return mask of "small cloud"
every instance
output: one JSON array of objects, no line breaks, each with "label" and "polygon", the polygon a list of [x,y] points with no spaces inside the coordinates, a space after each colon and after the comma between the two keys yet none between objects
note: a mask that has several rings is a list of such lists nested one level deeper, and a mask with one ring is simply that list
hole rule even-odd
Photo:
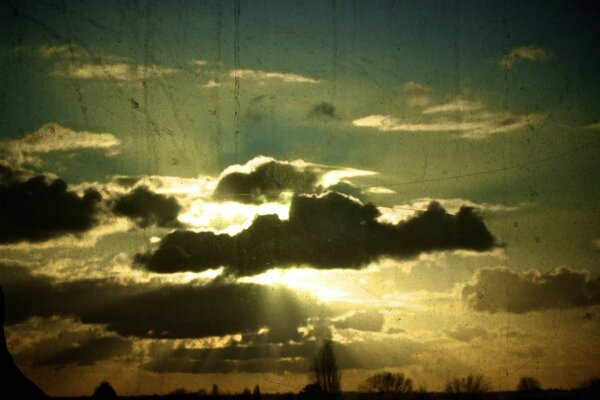
[{"label": "small cloud", "polygon": [[199,66],[199,67],[206,66],[208,63],[208,61],[203,59],[194,59],[190,61],[191,66],[192,65]]},{"label": "small cloud", "polygon": [[506,55],[500,59],[500,65],[504,68],[509,69],[513,67],[516,61],[520,59],[523,60],[538,62],[541,61],[546,61],[550,59],[551,55],[548,51],[540,47],[530,46],[521,46],[513,49]]},{"label": "small cloud", "polygon": [[175,197],[155,193],[144,186],[140,186],[126,195],[120,196],[116,201],[113,207],[113,212],[116,214],[126,216],[134,220],[139,227],[146,227],[152,225],[162,226],[160,227],[178,226],[177,217],[181,209],[181,207]]},{"label": "small cloud", "polygon": [[449,337],[458,341],[466,342],[470,342],[475,339],[485,339],[491,336],[490,335],[489,332],[483,328],[478,326],[471,327],[467,326],[459,326],[452,330],[445,332]]},{"label": "small cloud", "polygon": [[396,193],[395,191],[385,187],[371,187],[364,190],[368,193],[375,194],[392,194]]},{"label": "small cloud", "polygon": [[411,81],[404,84],[401,90],[401,94],[407,103],[412,106],[425,106],[430,103],[432,99],[433,93],[432,89],[424,85],[419,84]]},{"label": "small cloud", "polygon": [[325,118],[332,119],[336,117],[336,109],[334,105],[330,103],[325,102],[321,102],[313,106],[313,107],[309,113],[309,116],[313,118]]},{"label": "small cloud", "polygon": [[97,149],[102,150],[109,156],[118,154],[118,148],[121,144],[120,140],[110,133],[97,133],[85,131],[76,131],[66,128],[55,122],[51,122],[43,125],[35,131],[26,135],[20,139],[6,140],[0,142],[0,149],[3,149],[8,159],[16,165],[21,165],[25,163],[39,165],[42,161],[36,156],[40,154],[58,151],[67,151],[83,149]]},{"label": "small cloud", "polygon": [[259,70],[243,69],[231,70],[228,75],[232,78],[236,78],[251,79],[263,82],[267,80],[279,80],[288,83],[295,83],[318,84],[319,80],[297,74],[292,73],[272,72],[268,72]]},{"label": "small cloud", "polygon": [[215,79],[213,79],[206,82],[206,83],[202,85],[202,88],[214,88],[221,87],[222,85],[222,83]]},{"label": "small cloud", "polygon": [[582,128],[587,129],[596,130],[600,130],[600,122],[596,122],[585,126]]}]

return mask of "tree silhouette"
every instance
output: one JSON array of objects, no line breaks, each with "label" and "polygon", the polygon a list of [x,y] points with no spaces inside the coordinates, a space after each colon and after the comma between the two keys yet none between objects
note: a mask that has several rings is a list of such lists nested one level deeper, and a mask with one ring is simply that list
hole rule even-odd
[{"label": "tree silhouette", "polygon": [[339,393],[341,389],[341,377],[338,369],[337,362],[333,347],[333,342],[329,339],[325,339],[313,361],[311,368],[315,382],[318,383],[322,391],[326,393]]},{"label": "tree silhouette", "polygon": [[116,398],[118,397],[116,392],[113,387],[109,384],[109,382],[105,380],[101,382],[97,388],[96,388],[92,397],[94,398],[103,399],[111,399]]},{"label": "tree silhouette", "polygon": [[520,391],[533,391],[540,390],[541,388],[540,382],[536,378],[528,376],[523,376],[525,377],[521,377],[519,382],[517,386],[517,390]]},{"label": "tree silhouette", "polygon": [[446,392],[453,394],[481,394],[489,391],[489,385],[481,374],[476,375],[470,374],[466,377],[460,378],[455,378],[448,382],[446,386]]},{"label": "tree silhouette", "polygon": [[256,384],[253,390],[252,394],[253,400],[260,400],[261,395],[260,388],[258,384]]},{"label": "tree silhouette", "polygon": [[398,373],[384,372],[372,376],[366,379],[359,387],[359,391],[382,393],[393,393],[397,394],[402,393],[409,393],[413,392],[412,381],[410,378],[405,377],[403,373]]}]

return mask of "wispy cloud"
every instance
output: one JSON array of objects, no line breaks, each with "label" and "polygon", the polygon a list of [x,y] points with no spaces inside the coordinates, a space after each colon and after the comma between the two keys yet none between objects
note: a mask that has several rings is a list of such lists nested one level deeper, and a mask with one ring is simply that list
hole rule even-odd
[{"label": "wispy cloud", "polygon": [[537,113],[531,114],[519,115],[507,113],[498,113],[486,112],[471,118],[453,120],[449,119],[438,119],[434,121],[418,123],[412,122],[405,122],[389,115],[372,115],[362,118],[353,121],[353,125],[359,127],[368,127],[377,129],[384,132],[390,132],[394,131],[405,132],[456,132],[460,133],[460,137],[468,139],[484,139],[494,134],[514,131],[529,126],[535,126],[545,119],[545,115]]},{"label": "wispy cloud", "polygon": [[449,112],[466,112],[479,110],[484,107],[483,103],[479,101],[472,101],[466,100],[460,97],[456,97],[456,98],[446,103],[435,106],[429,107],[422,112],[425,114],[448,113]]},{"label": "wispy cloud", "polygon": [[48,153],[56,151],[69,151],[83,149],[99,149],[104,151],[108,156],[118,154],[118,148],[121,144],[120,140],[110,133],[96,133],[85,131],[76,131],[66,128],[55,122],[51,122],[43,125],[37,130],[26,135],[20,139],[7,140],[0,142],[0,148],[3,149],[7,158],[16,165],[20,165],[26,163],[34,165],[38,165],[42,162],[38,157],[39,154]]},{"label": "wispy cloud", "polygon": [[319,80],[301,75],[292,73],[274,72],[270,72],[258,70],[246,69],[240,69],[238,70],[231,70],[228,75],[232,78],[236,78],[251,79],[263,82],[267,80],[279,80],[288,83],[297,83],[318,84]]},{"label": "wispy cloud", "polygon": [[95,53],[76,45],[65,44],[63,45],[51,45],[41,46],[39,50],[42,57],[46,59],[58,59],[50,73],[50,75],[57,77],[88,80],[97,79],[106,79],[120,82],[135,81],[154,78],[179,72],[179,69],[165,66],[137,64],[126,58],[107,54],[101,50]]},{"label": "wispy cloud", "polygon": [[432,89],[424,85],[416,83],[411,81],[404,84],[401,90],[401,94],[407,103],[412,106],[425,106],[430,103],[432,99],[433,93]]},{"label": "wispy cloud", "polygon": [[512,49],[510,52],[500,59],[500,65],[505,68],[509,69],[513,67],[516,61],[520,59],[530,61],[546,61],[550,59],[551,55],[548,51],[540,47],[532,46],[523,46]]},{"label": "wispy cloud", "polygon": [[461,97],[457,97],[448,102],[431,106],[422,110],[422,116],[416,120],[410,119],[400,119],[391,115],[375,114],[356,119],[352,123],[355,127],[373,128],[383,132],[442,132],[457,133],[459,138],[470,139],[485,139],[495,134],[515,131],[527,127],[533,127],[541,123],[546,118],[545,114],[538,113],[522,114],[516,114],[505,112],[496,112],[487,110],[485,104],[478,100],[469,100]]},{"label": "wispy cloud", "polygon": [[57,65],[51,74],[60,77],[69,77],[77,79],[109,79],[123,82],[154,78],[165,75],[176,73],[179,69],[154,65],[134,65],[125,63],[109,64],[67,64]]}]

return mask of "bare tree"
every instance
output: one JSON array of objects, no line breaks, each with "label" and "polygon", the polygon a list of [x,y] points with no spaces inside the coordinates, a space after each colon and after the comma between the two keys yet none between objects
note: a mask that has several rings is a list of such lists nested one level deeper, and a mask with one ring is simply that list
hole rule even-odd
[{"label": "bare tree", "polygon": [[486,381],[483,375],[476,375],[470,374],[466,377],[460,378],[455,378],[448,382],[446,386],[446,392],[456,394],[480,394],[489,391],[489,385]]},{"label": "bare tree", "polygon": [[521,377],[518,385],[517,386],[517,390],[520,391],[531,391],[540,390],[541,388],[540,382],[536,378],[528,376],[524,376],[526,377]]},{"label": "bare tree", "polygon": [[372,376],[368,378],[359,386],[359,390],[366,392],[389,393],[393,393],[397,394],[402,393],[409,393],[413,391],[412,380],[408,378],[402,373],[383,372]]},{"label": "bare tree", "polygon": [[323,392],[328,393],[339,393],[341,389],[341,378],[337,364],[337,362],[333,347],[333,342],[329,339],[325,339],[313,361],[312,368],[312,372],[314,377],[314,381],[318,384]]}]

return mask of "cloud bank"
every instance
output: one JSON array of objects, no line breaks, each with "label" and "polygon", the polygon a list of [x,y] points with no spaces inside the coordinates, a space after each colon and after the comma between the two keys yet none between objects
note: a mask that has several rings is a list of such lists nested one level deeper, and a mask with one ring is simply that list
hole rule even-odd
[{"label": "cloud bank", "polygon": [[541,273],[534,270],[523,273],[519,273],[507,268],[481,269],[475,276],[473,282],[465,285],[462,291],[462,299],[467,305],[475,310],[492,313],[505,312],[521,314],[533,311],[542,311],[552,309],[582,307],[600,304],[600,281],[596,279],[591,279],[587,271],[577,271],[567,268],[560,268],[550,273]]}]

